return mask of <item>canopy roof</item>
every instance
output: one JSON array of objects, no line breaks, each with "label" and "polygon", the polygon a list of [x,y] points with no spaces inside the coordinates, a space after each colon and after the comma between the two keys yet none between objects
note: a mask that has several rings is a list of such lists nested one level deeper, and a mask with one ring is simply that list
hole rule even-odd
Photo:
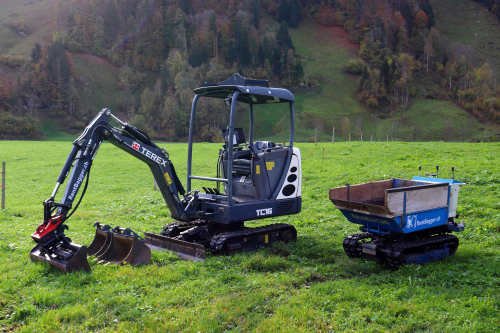
[{"label": "canopy roof", "polygon": [[199,95],[206,97],[225,99],[233,95],[236,91],[240,92],[237,99],[238,102],[246,103],[259,104],[295,102],[293,94],[289,90],[278,88],[268,88],[268,81],[253,80],[247,78],[243,78],[240,74],[236,73],[229,79],[214,85],[210,84],[206,84],[205,87],[195,88],[194,92]]}]

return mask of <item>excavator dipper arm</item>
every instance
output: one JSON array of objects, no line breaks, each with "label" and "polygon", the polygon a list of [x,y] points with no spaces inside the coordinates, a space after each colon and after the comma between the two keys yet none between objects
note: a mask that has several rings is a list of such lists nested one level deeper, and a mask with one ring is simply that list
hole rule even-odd
[{"label": "excavator dipper arm", "polygon": [[[103,109],[99,113],[86,128],[80,137],[73,142],[73,147],[59,176],[52,195],[43,202],[44,208],[44,219],[31,236],[37,244],[32,252],[36,249],[42,255],[46,254],[64,260],[69,260],[80,248],[64,235],[64,230],[68,228],[64,223],[74,212],[80,202],[73,208],[73,203],[80,188],[86,179],[84,190],[80,198],[81,201],[87,187],[90,171],[93,161],[102,142],[106,140],[128,153],[146,163],[150,168],[173,218],[180,221],[188,221],[197,215],[193,210],[192,214],[186,213],[192,196],[179,198],[179,194],[185,196],[185,191],[177,176],[173,165],[170,161],[168,153],[164,148],[160,148],[150,140],[148,136],[134,127],[120,120],[110,113],[110,109]],[[67,177],[68,181],[60,202],[54,200],[59,188],[64,182]],[[121,129],[112,126],[108,123],[112,117],[122,125]]]}]

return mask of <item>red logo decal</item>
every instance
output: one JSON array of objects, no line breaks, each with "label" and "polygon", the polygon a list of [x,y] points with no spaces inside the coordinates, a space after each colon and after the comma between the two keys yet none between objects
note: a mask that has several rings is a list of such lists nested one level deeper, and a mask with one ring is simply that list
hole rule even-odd
[{"label": "red logo decal", "polygon": [[140,147],[140,144],[136,143],[138,142],[133,142],[132,147],[134,149],[138,151]]}]

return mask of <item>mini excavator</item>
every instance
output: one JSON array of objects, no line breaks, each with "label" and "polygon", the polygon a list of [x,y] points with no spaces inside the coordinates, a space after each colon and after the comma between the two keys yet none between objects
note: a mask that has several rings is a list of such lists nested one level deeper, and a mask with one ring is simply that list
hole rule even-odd
[{"label": "mini excavator", "polygon": [[[187,165],[187,189],[183,186],[165,148],[161,148],[151,141],[147,134],[116,117],[109,109],[102,109],[76,140],[60,174],[51,196],[43,202],[44,210],[43,221],[32,235],[36,245],[29,254],[33,260],[46,262],[63,272],[80,270],[91,271],[86,256],[93,255],[104,261],[120,264],[140,265],[149,263],[152,250],[167,250],[175,252],[185,259],[204,260],[207,251],[216,254],[228,254],[266,247],[276,242],[296,241],[297,233],[293,225],[277,223],[255,228],[244,227],[246,221],[299,213],[301,209],[301,159],[300,150],[294,146],[294,96],[289,90],[268,87],[268,81],[250,79],[234,74],[230,79],[216,84],[208,84],[194,90],[195,94],[192,105],[190,122]],[[147,164],[151,170],[173,219],[177,221],[164,226],[160,234],[144,233],[144,239],[127,228],[116,228],[96,223],[96,235],[89,247],[74,244],[64,233],[68,228],[65,223],[78,207],[87,189],[91,167],[100,146],[104,139]],[[216,177],[192,175],[192,160],[195,130],[196,104],[201,97],[221,99],[230,109],[230,124],[221,132],[225,142],[219,152]],[[272,103],[288,103],[290,114],[290,137],[287,145],[269,141],[254,141],[254,105],[268,105]],[[242,128],[235,128],[236,108],[237,103],[247,104],[249,108],[249,137],[247,142]],[[192,189],[192,180],[212,181],[217,185],[212,188],[203,187],[203,191]],[[56,202],[55,196],[67,177],[68,181],[60,202]],[[78,203],[73,207],[76,196],[85,180],[84,187]],[[112,119],[120,124],[121,128],[110,125]]]}]

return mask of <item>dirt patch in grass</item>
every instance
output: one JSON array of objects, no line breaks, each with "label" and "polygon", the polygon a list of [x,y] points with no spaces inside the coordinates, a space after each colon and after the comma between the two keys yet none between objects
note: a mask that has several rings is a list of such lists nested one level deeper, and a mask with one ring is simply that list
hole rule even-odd
[{"label": "dirt patch in grass", "polygon": [[341,47],[347,49],[351,52],[357,54],[360,46],[352,43],[348,40],[349,34],[343,27],[339,26],[328,27],[318,24],[318,28],[322,31],[322,33],[326,34],[328,38],[331,38],[331,41],[337,44]]},{"label": "dirt patch in grass", "polygon": [[116,70],[120,70],[121,69],[117,66],[113,65],[110,61],[105,58],[101,57],[88,53],[73,53],[72,56],[78,56],[85,59],[89,59],[89,60],[98,64],[107,66],[108,67]]}]

